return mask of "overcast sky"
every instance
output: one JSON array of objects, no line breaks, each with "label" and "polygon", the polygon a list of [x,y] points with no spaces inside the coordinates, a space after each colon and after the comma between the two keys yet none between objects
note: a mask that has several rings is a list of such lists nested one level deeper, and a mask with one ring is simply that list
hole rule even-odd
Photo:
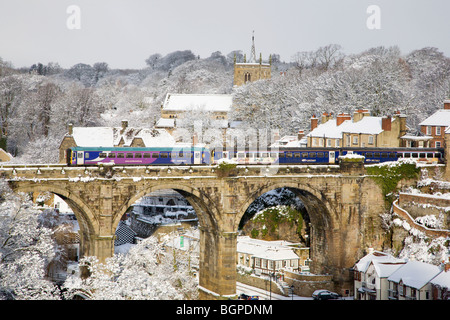
[{"label": "overcast sky", "polygon": [[[29,66],[35,63],[57,62],[66,68],[78,63],[107,62],[111,68],[141,68],[145,66],[145,59],[153,53],[165,54],[178,50],[190,50],[204,58],[216,51],[226,54],[234,50],[240,50],[250,54],[252,30],[255,30],[256,52],[266,58],[272,53],[280,54],[282,60],[288,62],[296,52],[314,50],[321,46],[333,43],[341,45],[345,53],[357,53],[375,46],[399,46],[403,54],[424,47],[436,47],[450,58],[450,1],[446,0],[232,0],[225,1],[203,0],[0,0],[0,58],[12,62],[15,67]],[[379,16],[367,11],[369,5],[377,5],[380,10]],[[379,29],[369,29],[367,25],[368,18],[371,22],[380,21]],[[79,10],[79,14],[67,9],[74,4]]]}]

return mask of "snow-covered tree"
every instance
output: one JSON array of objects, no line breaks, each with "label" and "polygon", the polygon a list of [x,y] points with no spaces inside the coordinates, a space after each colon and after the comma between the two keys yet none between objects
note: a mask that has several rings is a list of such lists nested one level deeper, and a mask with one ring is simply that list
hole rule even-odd
[{"label": "snow-covered tree", "polygon": [[40,211],[33,209],[31,202],[21,195],[12,193],[6,182],[0,180],[0,280],[0,299],[30,300],[35,299],[59,299],[59,289],[46,278],[46,267],[55,257],[58,250],[55,242],[52,238],[52,231],[39,223],[38,219]]},{"label": "snow-covered tree", "polygon": [[185,253],[166,246],[154,237],[150,237],[141,241],[129,250],[128,254],[116,254],[104,263],[100,263],[95,257],[85,257],[80,262],[81,266],[88,268],[90,276],[84,279],[74,276],[68,278],[64,285],[67,290],[66,297],[70,299],[81,292],[92,300],[163,300],[196,299],[198,294],[197,281],[190,269],[192,257]]}]

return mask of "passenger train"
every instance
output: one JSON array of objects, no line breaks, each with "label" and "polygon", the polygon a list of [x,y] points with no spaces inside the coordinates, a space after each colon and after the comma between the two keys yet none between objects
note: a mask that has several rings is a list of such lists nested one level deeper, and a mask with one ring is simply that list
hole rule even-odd
[{"label": "passenger train", "polygon": [[390,161],[396,161],[401,158],[410,158],[431,163],[438,163],[443,162],[444,154],[443,149],[439,148],[281,148],[267,152],[249,150],[241,151],[216,151],[201,147],[191,147],[145,148],[123,147],[107,148],[97,147],[74,147],[67,149],[67,165],[72,166],[86,166],[102,164],[127,165],[203,165],[217,164],[221,159],[227,159],[239,164],[277,164],[284,165],[307,164],[339,164],[339,156],[344,156],[350,153],[364,156],[364,163],[372,164]]}]

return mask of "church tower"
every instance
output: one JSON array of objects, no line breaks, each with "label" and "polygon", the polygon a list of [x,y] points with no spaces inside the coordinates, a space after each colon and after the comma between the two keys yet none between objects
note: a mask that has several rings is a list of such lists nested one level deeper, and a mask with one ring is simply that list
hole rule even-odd
[{"label": "church tower", "polygon": [[262,62],[262,57],[261,53],[258,62],[256,58],[255,49],[254,33],[253,31],[252,40],[252,45],[251,49],[250,58],[248,62],[244,54],[244,62],[236,62],[236,57],[234,63],[234,85],[239,86],[243,85],[247,83],[263,79],[271,79],[271,56],[269,59],[269,64]]}]

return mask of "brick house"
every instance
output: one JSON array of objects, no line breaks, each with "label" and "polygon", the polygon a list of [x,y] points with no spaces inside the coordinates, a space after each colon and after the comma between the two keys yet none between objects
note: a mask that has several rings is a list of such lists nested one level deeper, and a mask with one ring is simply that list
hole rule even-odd
[{"label": "brick house", "polygon": [[439,148],[444,147],[445,133],[446,129],[450,126],[450,100],[444,100],[444,109],[439,110],[419,124],[421,133],[427,136],[431,136],[432,138],[429,142],[428,146],[432,148]]}]

